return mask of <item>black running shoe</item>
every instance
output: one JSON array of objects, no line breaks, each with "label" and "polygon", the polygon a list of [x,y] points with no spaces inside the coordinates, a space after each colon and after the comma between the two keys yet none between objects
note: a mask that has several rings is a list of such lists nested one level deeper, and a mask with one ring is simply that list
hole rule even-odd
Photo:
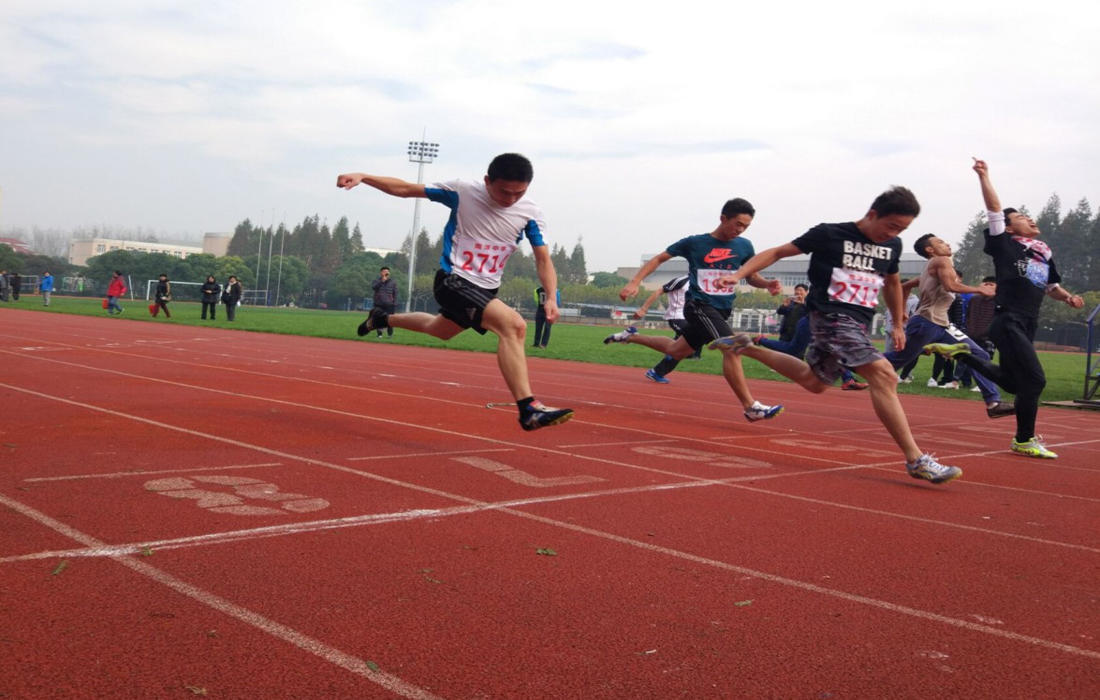
[{"label": "black running shoe", "polygon": [[562,409],[557,409],[538,404],[530,407],[521,414],[519,422],[524,431],[533,431],[544,427],[556,425],[566,422],[573,417],[573,410],[568,408]]},{"label": "black running shoe", "polygon": [[361,337],[366,335],[373,330],[378,330],[388,327],[388,314],[377,308],[372,308],[369,313],[367,319],[358,326],[357,331],[357,335]]}]

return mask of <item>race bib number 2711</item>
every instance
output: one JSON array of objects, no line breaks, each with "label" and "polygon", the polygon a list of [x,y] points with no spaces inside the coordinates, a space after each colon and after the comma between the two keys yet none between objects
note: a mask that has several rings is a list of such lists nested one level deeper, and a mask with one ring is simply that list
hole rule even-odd
[{"label": "race bib number 2711", "polygon": [[879,293],[883,285],[883,278],[875,273],[867,273],[849,270],[842,268],[834,268],[828,292],[830,300],[837,302],[856,305],[872,309],[876,307]]}]

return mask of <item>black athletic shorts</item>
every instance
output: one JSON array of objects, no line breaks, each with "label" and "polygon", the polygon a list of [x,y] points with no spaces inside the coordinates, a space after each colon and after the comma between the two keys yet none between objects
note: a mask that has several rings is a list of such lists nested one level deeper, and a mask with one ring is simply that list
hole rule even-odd
[{"label": "black athletic shorts", "polygon": [[684,311],[686,326],[681,330],[682,336],[694,350],[698,350],[715,339],[732,335],[733,331],[729,325],[730,311],[723,312],[708,304],[689,300],[685,304]]},{"label": "black athletic shorts", "polygon": [[463,328],[470,328],[483,335],[488,331],[481,326],[484,309],[497,295],[498,289],[484,289],[456,275],[447,273],[441,269],[437,271],[434,283],[434,297],[439,304],[441,315]]}]

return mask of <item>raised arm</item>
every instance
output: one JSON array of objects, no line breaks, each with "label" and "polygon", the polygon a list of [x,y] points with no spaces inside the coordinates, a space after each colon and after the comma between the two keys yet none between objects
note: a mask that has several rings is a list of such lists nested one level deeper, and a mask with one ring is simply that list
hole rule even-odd
[{"label": "raised arm", "polygon": [[667,251],[663,251],[650,259],[638,272],[628,284],[623,287],[619,294],[620,298],[625,301],[637,294],[640,283],[661,265],[672,257]]},{"label": "raised arm", "polygon": [[394,196],[406,198],[411,197],[425,197],[425,185],[412,183],[394,177],[376,176],[363,173],[348,173],[337,176],[337,187],[349,190],[360,184],[366,184],[387,194]]},{"label": "raised arm", "polygon": [[988,167],[985,161],[975,158],[973,168],[978,175],[983,198],[987,211],[996,212],[1002,211],[1000,200],[989,178]]}]

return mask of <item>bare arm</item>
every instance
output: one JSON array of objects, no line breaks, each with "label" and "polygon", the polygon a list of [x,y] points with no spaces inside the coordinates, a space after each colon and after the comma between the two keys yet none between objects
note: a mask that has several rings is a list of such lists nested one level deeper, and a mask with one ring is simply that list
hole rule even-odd
[{"label": "bare arm", "polygon": [[907,295],[911,290],[919,285],[920,280],[919,276],[905,281],[901,283],[902,292]]},{"label": "bare arm", "polygon": [[[723,277],[718,280],[720,284],[727,286],[736,285],[740,280],[749,278],[761,270],[769,267],[780,259],[800,254],[803,252],[792,243],[787,243],[764,251],[755,255],[737,270],[731,274]],[[765,280],[764,289],[770,284]]]},{"label": "bare arm", "polygon": [[1000,212],[1002,209],[999,198],[989,178],[988,167],[985,161],[975,158],[973,168],[978,175],[983,198],[987,211]]},{"label": "bare arm", "polygon": [[1074,295],[1057,284],[1054,284],[1047,287],[1046,294],[1055,300],[1064,302],[1074,308],[1082,308],[1084,304],[1083,298],[1078,295]]},{"label": "bare arm", "polygon": [[778,295],[782,290],[782,284],[776,279],[767,279],[755,272],[748,276],[747,280],[750,285],[756,288],[765,289],[769,291],[772,296]]},{"label": "bare arm", "polygon": [[891,334],[895,347],[899,350],[904,349],[905,343],[905,333],[904,329],[905,319],[905,295],[902,290],[899,273],[892,273],[885,276],[883,291],[884,298],[887,307],[890,312],[893,323],[892,327],[886,330]]},{"label": "bare arm", "polygon": [[360,184],[366,184],[387,194],[394,196],[406,198],[411,197],[425,197],[425,185],[412,183],[394,177],[376,176],[363,173],[349,173],[338,175],[336,186],[348,190]]},{"label": "bare arm", "polygon": [[547,321],[552,324],[557,321],[560,315],[560,311],[557,304],[557,281],[556,272],[550,254],[548,246],[534,246],[532,250],[535,261],[536,269],[541,285],[545,291],[547,300],[544,305]]},{"label": "bare arm", "polygon": [[635,319],[642,319],[645,315],[650,307],[664,291],[662,289],[658,289],[653,292],[650,295],[642,305],[632,314]]},{"label": "bare arm", "polygon": [[977,294],[990,297],[994,296],[995,292],[988,286],[975,287],[964,284],[959,278],[948,257],[934,257],[930,263],[929,273],[937,278],[948,292]]},{"label": "bare arm", "polygon": [[637,294],[640,283],[661,265],[672,257],[667,251],[663,251],[650,259],[638,272],[630,282],[622,288],[619,294],[620,298],[625,301]]}]

